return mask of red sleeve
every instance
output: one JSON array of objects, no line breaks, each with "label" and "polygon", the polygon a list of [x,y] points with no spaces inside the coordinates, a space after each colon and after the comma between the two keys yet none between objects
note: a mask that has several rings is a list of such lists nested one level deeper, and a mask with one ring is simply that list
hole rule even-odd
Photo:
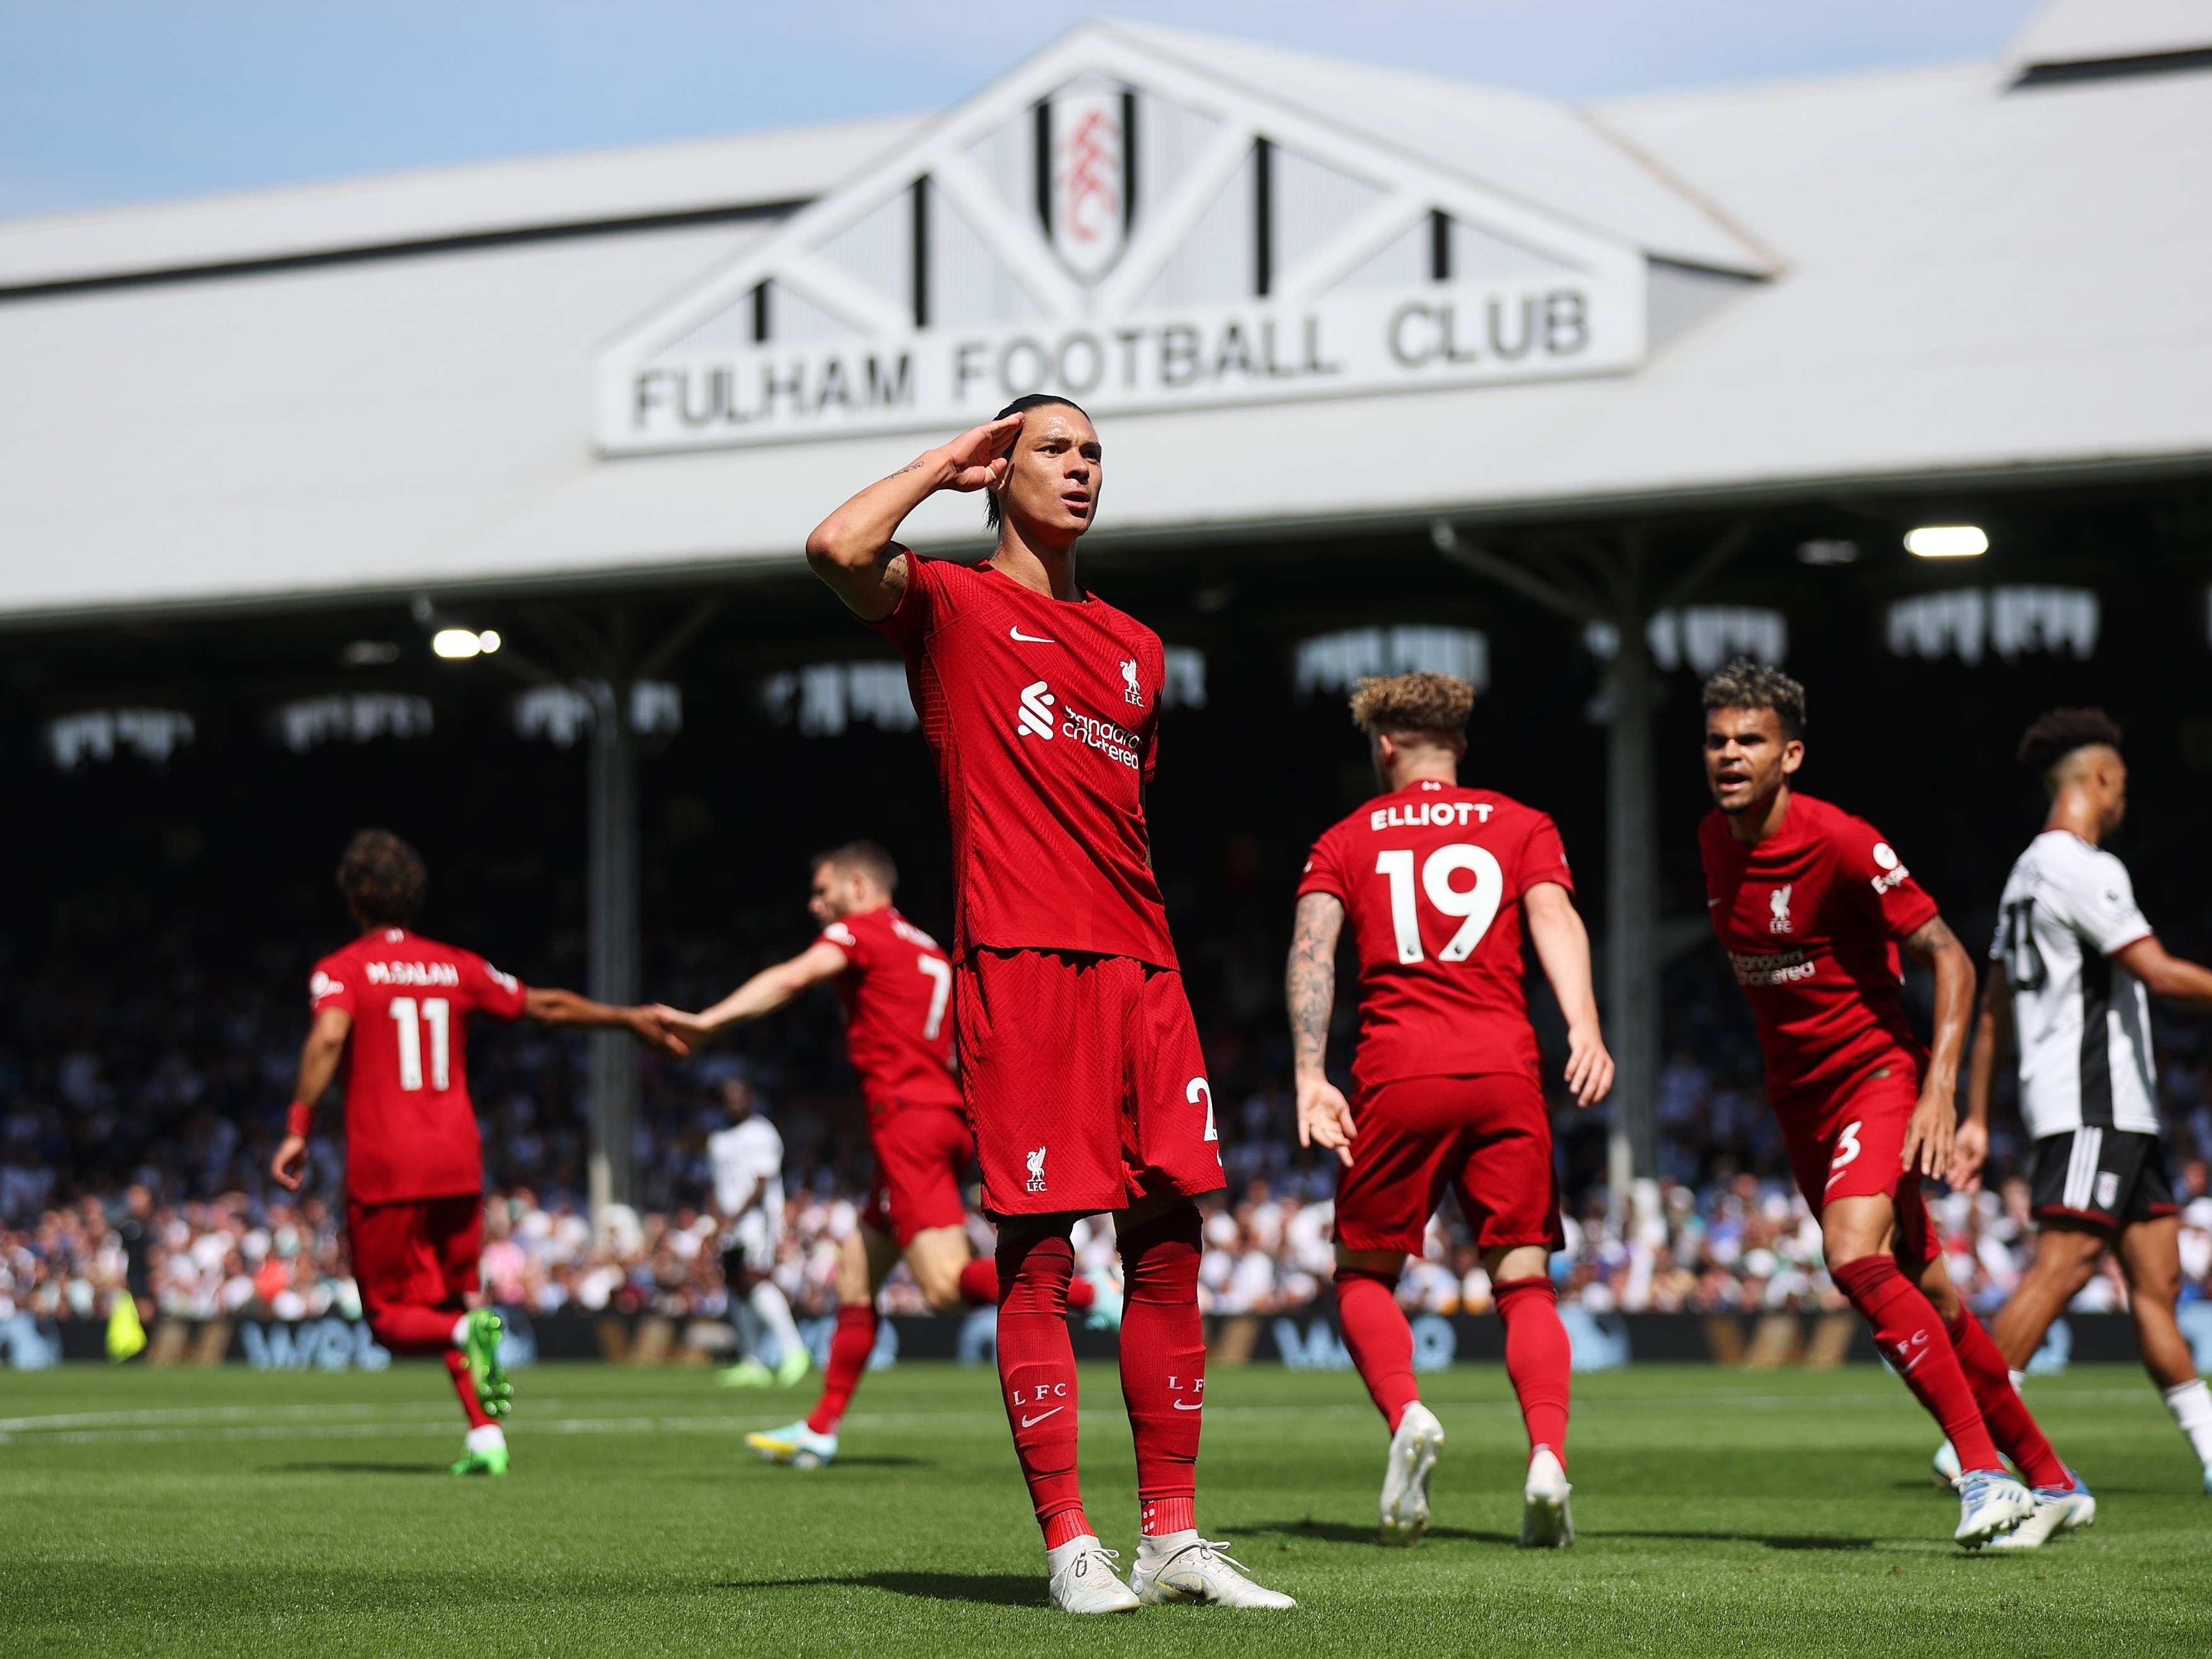
[{"label": "red sleeve", "polygon": [[864,966],[865,950],[863,934],[841,920],[827,925],[817,937],[816,944],[829,944],[844,955],[849,965]]},{"label": "red sleeve", "polygon": [[1571,895],[1575,890],[1571,869],[1557,826],[1547,814],[1535,813],[1534,823],[1522,846],[1517,891],[1524,893],[1537,884],[1555,883],[1563,886]]},{"label": "red sleeve", "polygon": [[335,957],[324,958],[313,970],[309,981],[311,1012],[318,1013],[325,1008],[337,1007],[356,1018],[358,1014],[355,989],[351,982],[353,970]]},{"label": "red sleeve", "polygon": [[932,568],[931,563],[902,545],[897,550],[908,558],[908,577],[898,604],[890,615],[868,624],[905,653],[934,630],[943,594],[942,577]]},{"label": "red sleeve", "polygon": [[1154,687],[1152,712],[1143,742],[1140,775],[1142,782],[1148,784],[1152,781],[1157,767],[1161,707],[1165,690],[1164,649],[1157,635],[1149,637],[1146,653]]},{"label": "red sleeve", "polygon": [[1343,878],[1338,849],[1339,837],[1334,830],[1325,834],[1315,843],[1304,867],[1297,893],[1301,898],[1309,893],[1324,893],[1349,904],[1348,886]]},{"label": "red sleeve", "polygon": [[486,960],[471,955],[461,957],[460,969],[464,988],[470,994],[471,1009],[505,1022],[520,1018],[525,1012],[526,992],[519,980],[495,969]]},{"label": "red sleeve", "polygon": [[1937,916],[1940,908],[1931,896],[1918,886],[1896,852],[1872,825],[1861,819],[1846,818],[1835,839],[1836,878],[1849,896],[1849,903],[1894,939],[1903,939]]}]

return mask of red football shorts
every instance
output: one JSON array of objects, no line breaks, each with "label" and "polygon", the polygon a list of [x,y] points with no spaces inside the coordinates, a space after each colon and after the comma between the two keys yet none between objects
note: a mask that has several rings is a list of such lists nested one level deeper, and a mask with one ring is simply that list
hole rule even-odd
[{"label": "red football shorts", "polygon": [[1829,1098],[1775,1103],[1798,1188],[1817,1219],[1831,1200],[1851,1197],[1889,1196],[1896,1208],[1897,1236],[1893,1252],[1908,1275],[1928,1262],[1936,1246],[1919,1176],[1904,1172],[1901,1161],[1907,1130],[1919,1097],[1919,1072],[1916,1062],[1901,1055],[1864,1073]]},{"label": "red football shorts", "polygon": [[1538,1084],[1522,1073],[1413,1078],[1382,1084],[1355,1097],[1352,1168],[1340,1174],[1335,1200],[1334,1241],[1345,1249],[1421,1254],[1427,1222],[1451,1186],[1480,1249],[1540,1245],[1552,1251],[1565,1248],[1548,1110]]},{"label": "red football shorts", "polygon": [[902,1251],[921,1230],[965,1225],[966,1212],[959,1186],[960,1175],[975,1156],[972,1139],[960,1112],[942,1106],[894,1108],[872,1120],[871,1130],[877,1172],[860,1220],[873,1231],[892,1237]]},{"label": "red football shorts", "polygon": [[384,1308],[409,1305],[465,1311],[465,1298],[477,1292],[483,1228],[482,1198],[471,1194],[371,1205],[347,1203],[347,1231],[353,1273],[366,1313],[373,1319]]},{"label": "red football shorts", "polygon": [[1126,957],[1051,951],[976,949],[957,969],[955,985],[962,1085],[983,1177],[984,1207],[994,1216],[1119,1210],[1144,1194],[1172,1192],[1193,1197],[1225,1186],[1204,1059],[1180,974]]}]

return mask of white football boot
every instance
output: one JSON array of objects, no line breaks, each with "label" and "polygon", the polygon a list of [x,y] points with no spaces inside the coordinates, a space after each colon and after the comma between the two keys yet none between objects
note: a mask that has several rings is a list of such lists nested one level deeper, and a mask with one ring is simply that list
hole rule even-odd
[{"label": "white football boot", "polygon": [[1112,1565],[1119,1553],[1104,1548],[1096,1534],[1085,1534],[1048,1552],[1048,1592],[1054,1606],[1062,1612],[1083,1614],[1132,1612],[1140,1605],[1138,1596],[1118,1577]]},{"label": "white football boot", "polygon": [[2025,1486],[2008,1474],[1977,1470],[1963,1474],[1956,1484],[1961,1504],[1961,1517],[1954,1540],[1969,1549],[1979,1548],[2027,1522],[2034,1513],[2036,1500]]},{"label": "white football boot", "polygon": [[1563,1547],[1573,1544],[1575,1538],[1569,1499],[1571,1488],[1559,1461],[1548,1447],[1540,1447],[1529,1461],[1524,1490],[1524,1511],[1519,1541],[1523,1547]]},{"label": "white football boot", "polygon": [[1193,1530],[1143,1540],[1128,1584],[1139,1601],[1150,1606],[1174,1602],[1264,1609],[1290,1609],[1297,1606],[1292,1597],[1261,1587],[1245,1576],[1241,1565],[1223,1553],[1226,1541],[1207,1541]]},{"label": "white football boot", "polygon": [[2012,1531],[1990,1540],[1990,1548],[2035,1548],[2052,1537],[2094,1524],[2097,1501],[2077,1472],[2069,1469],[2069,1483],[2063,1486],[2045,1486],[2031,1489],[2034,1511]]},{"label": "white football boot", "polygon": [[1425,1534],[1429,1518],[1428,1480],[1445,1437],[1440,1423],[1428,1407],[1416,1401],[1407,1407],[1390,1442],[1380,1504],[1380,1538],[1385,1545],[1413,1546]]},{"label": "white football boot", "polygon": [[805,1469],[820,1468],[835,1460],[838,1447],[837,1435],[814,1432],[803,1419],[787,1426],[774,1430],[748,1433],[744,1437],[745,1444],[765,1460]]}]

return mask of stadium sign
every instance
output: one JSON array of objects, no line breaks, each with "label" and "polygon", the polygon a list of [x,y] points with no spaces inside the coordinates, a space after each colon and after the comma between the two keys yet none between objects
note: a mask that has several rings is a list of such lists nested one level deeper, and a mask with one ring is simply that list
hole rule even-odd
[{"label": "stadium sign", "polygon": [[921,139],[799,213],[712,277],[613,343],[599,368],[597,433],[604,452],[619,454],[966,426],[1024,393],[1057,391],[1105,414],[1227,406],[1628,372],[1644,356],[1644,264],[1640,251],[1398,150],[1350,134],[1111,32],[1083,31],[934,125]]}]

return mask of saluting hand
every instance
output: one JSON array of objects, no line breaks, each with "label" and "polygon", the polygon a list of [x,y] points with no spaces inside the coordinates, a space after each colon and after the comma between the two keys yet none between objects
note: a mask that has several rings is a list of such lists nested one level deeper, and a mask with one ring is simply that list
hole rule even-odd
[{"label": "saluting hand", "polygon": [[1352,1111],[1342,1092],[1324,1077],[1302,1078],[1296,1086],[1299,1142],[1303,1148],[1316,1145],[1337,1152],[1344,1167],[1350,1168],[1353,1161],[1351,1143],[1357,1131]]},{"label": "saluting hand", "polygon": [[944,487],[963,493],[995,486],[1003,479],[1010,464],[1010,453],[1025,417],[1019,412],[972,428],[942,447],[939,454],[953,471]]}]

